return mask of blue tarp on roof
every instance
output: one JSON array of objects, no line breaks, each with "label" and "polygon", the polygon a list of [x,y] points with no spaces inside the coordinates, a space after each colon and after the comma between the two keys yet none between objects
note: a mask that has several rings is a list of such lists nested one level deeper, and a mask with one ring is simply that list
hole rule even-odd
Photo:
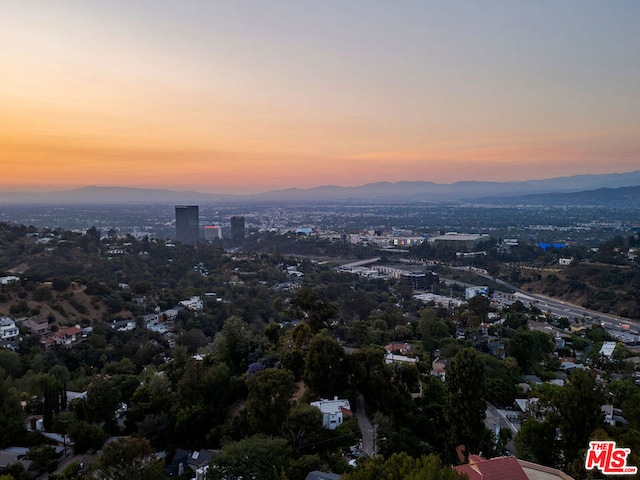
[{"label": "blue tarp on roof", "polygon": [[539,243],[536,245],[545,251],[550,248],[560,249],[564,249],[568,246],[564,243]]}]

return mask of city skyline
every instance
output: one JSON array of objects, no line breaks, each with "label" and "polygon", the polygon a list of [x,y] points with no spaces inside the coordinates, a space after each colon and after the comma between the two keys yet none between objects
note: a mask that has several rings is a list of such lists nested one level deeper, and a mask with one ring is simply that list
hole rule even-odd
[{"label": "city skyline", "polygon": [[640,67],[634,47],[640,43],[640,3],[627,1],[455,2],[290,2],[116,1],[93,4],[76,0],[5,2],[0,40],[0,163],[3,167],[0,190],[51,191],[96,184],[226,193],[256,193],[291,187],[308,188],[323,185],[353,186],[382,181],[416,180],[449,183],[468,180],[519,181],[585,174],[632,172],[640,167]]}]

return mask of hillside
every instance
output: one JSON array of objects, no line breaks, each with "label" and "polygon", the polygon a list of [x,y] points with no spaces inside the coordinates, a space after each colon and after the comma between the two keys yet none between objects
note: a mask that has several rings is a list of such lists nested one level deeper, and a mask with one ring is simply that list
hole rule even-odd
[{"label": "hillside", "polygon": [[[53,288],[52,282],[44,282],[39,284],[27,283],[22,289],[3,288],[0,299],[0,316],[5,315],[16,319],[31,316],[41,316],[49,319],[50,323],[60,325],[91,324],[96,321],[104,318],[108,310],[104,302],[97,298],[86,293],[86,286],[73,282],[66,289],[59,291]],[[118,316],[126,317],[131,315],[131,311],[123,311]]]},{"label": "hillside", "polygon": [[633,319],[640,319],[640,273],[638,269],[626,266],[616,266],[608,264],[592,263],[584,263],[571,264],[563,269],[520,269],[518,285],[529,292],[545,295],[593,310],[616,315]]}]

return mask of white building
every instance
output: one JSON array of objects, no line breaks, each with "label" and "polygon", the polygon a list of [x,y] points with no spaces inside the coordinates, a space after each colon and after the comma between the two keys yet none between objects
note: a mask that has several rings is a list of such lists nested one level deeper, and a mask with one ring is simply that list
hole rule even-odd
[{"label": "white building", "polygon": [[487,286],[476,286],[474,287],[469,287],[465,289],[465,299],[468,300],[476,296],[481,295],[488,296],[489,292],[489,290]]},{"label": "white building", "polygon": [[437,305],[447,308],[454,307],[460,307],[464,303],[460,300],[452,297],[442,296],[430,293],[425,293],[423,294],[419,294],[413,295],[413,298],[428,303],[433,302]]},{"label": "white building", "polygon": [[16,276],[3,276],[5,277],[0,277],[0,285],[7,285],[7,284],[20,282],[20,278]]},{"label": "white building", "polygon": [[607,342],[603,342],[603,344],[599,353],[599,354],[604,356],[610,359],[612,358],[616,345],[616,342],[612,342],[606,341]]},{"label": "white building", "polygon": [[416,357],[410,357],[402,355],[395,354],[388,352],[385,357],[385,364],[400,363],[417,363],[419,359]]},{"label": "white building", "polygon": [[313,402],[309,404],[319,409],[323,415],[323,427],[330,430],[334,430],[343,423],[345,417],[350,418],[352,414],[349,401],[345,399],[339,399],[336,395],[333,400],[323,399],[319,401]]},{"label": "white building", "polygon": [[199,296],[194,296],[189,299],[178,302],[183,306],[190,310],[202,310],[204,305],[203,306],[203,302]]},{"label": "white building", "polygon": [[19,335],[19,330],[14,322],[11,318],[7,317],[0,317],[0,340],[9,340],[14,338]]}]

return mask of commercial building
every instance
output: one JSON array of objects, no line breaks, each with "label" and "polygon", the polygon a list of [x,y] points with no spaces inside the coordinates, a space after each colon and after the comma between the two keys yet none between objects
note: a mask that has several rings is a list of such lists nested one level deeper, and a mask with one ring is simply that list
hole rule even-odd
[{"label": "commercial building", "polygon": [[467,252],[476,250],[480,247],[489,244],[491,241],[491,237],[487,234],[463,234],[455,232],[450,232],[445,234],[430,238],[428,241],[433,244],[438,248],[446,248],[451,249],[457,252]]},{"label": "commercial building", "polygon": [[236,246],[240,246],[243,244],[245,236],[245,220],[244,216],[233,216],[231,219],[231,237],[232,245]]},{"label": "commercial building", "polygon": [[465,299],[468,300],[474,297],[479,295],[488,296],[489,294],[489,288],[486,286],[475,286],[473,287],[467,287],[465,290]]},{"label": "commercial building", "polygon": [[204,228],[204,236],[206,241],[211,241],[217,239],[221,239],[222,237],[221,229],[219,226],[215,225],[206,225]]},{"label": "commercial building", "polygon": [[176,240],[185,243],[193,244],[199,241],[199,207],[196,205],[175,205],[176,231]]}]

